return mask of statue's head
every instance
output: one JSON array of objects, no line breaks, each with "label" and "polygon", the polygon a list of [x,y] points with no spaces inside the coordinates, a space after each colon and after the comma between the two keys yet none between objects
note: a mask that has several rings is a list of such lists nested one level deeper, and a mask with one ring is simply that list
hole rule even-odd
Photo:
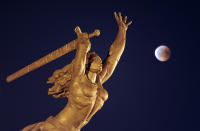
[{"label": "statue's head", "polygon": [[87,55],[86,70],[94,73],[98,73],[97,74],[101,72],[102,70],[102,61],[100,57],[94,52],[89,52]]},{"label": "statue's head", "polygon": [[[72,69],[74,60],[71,63],[65,66],[61,69],[56,70],[50,78],[49,76],[47,83],[54,84],[51,88],[49,88],[48,94],[51,95],[56,98],[61,98],[68,97],[69,89],[69,88],[71,81],[73,73],[73,69]],[[97,74],[102,71],[102,61],[100,57],[94,52],[89,52],[87,55],[86,64],[85,66],[86,72],[90,72],[97,73]]]}]

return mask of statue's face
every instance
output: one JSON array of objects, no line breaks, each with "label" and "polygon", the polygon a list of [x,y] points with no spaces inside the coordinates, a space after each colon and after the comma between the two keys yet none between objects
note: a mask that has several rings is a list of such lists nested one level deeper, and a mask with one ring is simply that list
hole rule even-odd
[{"label": "statue's face", "polygon": [[96,56],[92,58],[92,62],[90,66],[90,71],[94,73],[98,73],[102,71],[102,61],[100,57],[98,56]]}]

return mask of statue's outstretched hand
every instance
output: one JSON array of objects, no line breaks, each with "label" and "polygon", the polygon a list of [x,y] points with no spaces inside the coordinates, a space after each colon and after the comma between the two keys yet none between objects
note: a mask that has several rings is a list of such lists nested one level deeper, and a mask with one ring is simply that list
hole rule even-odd
[{"label": "statue's outstretched hand", "polygon": [[128,26],[132,24],[132,21],[131,21],[127,23],[127,16],[124,17],[124,19],[122,19],[122,16],[120,11],[118,14],[115,12],[114,11],[114,15],[120,29],[121,28],[125,30],[125,32],[128,28]]}]

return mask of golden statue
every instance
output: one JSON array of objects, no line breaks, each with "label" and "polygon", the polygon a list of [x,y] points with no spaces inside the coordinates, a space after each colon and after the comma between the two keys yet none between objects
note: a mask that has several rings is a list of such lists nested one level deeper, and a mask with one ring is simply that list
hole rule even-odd
[{"label": "golden statue", "polygon": [[33,63],[27,66],[15,73],[7,77],[7,81],[9,82],[49,62],[63,55],[72,50],[76,49],[76,53],[75,57],[72,62],[61,69],[55,71],[52,76],[48,80],[47,82],[55,85],[49,89],[48,94],[56,98],[68,98],[68,102],[64,109],[55,116],[50,116],[47,120],[27,126],[21,131],[80,131],[90,120],[95,113],[100,110],[104,103],[107,99],[108,95],[107,91],[103,88],[102,84],[108,80],[112,74],[123,52],[125,47],[126,33],[128,26],[132,23],[131,21],[127,23],[127,16],[125,16],[123,20],[120,12],[118,15],[115,11],[114,14],[115,18],[118,24],[118,33],[116,38],[110,48],[109,53],[105,60],[102,62],[101,58],[94,52],[90,52],[91,44],[89,38],[100,35],[100,33],[97,29],[93,34],[82,33],[79,27],[75,27],[75,31],[78,37],[77,39],[62,47]]}]

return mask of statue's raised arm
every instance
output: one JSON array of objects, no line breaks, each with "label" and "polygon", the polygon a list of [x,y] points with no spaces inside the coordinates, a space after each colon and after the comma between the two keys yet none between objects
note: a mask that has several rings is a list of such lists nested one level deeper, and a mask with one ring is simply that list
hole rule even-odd
[{"label": "statue's raised arm", "polygon": [[76,44],[76,53],[73,64],[73,77],[80,77],[81,74],[82,76],[85,72],[86,57],[88,52],[91,48],[91,44],[89,39],[89,35],[86,33],[82,33],[80,28],[78,27],[76,27],[75,30],[76,33],[78,38],[77,37]]},{"label": "statue's raised arm", "polygon": [[103,69],[101,73],[99,74],[100,80],[102,84],[109,79],[113,72],[123,52],[125,47],[126,37],[126,32],[128,28],[129,25],[131,25],[132,21],[131,21],[127,23],[127,16],[123,17],[125,18],[123,20],[120,11],[118,15],[117,14],[115,11],[114,14],[116,21],[118,25],[118,33],[116,38],[112,44],[109,50],[109,53],[105,60],[104,59],[103,65]]}]

